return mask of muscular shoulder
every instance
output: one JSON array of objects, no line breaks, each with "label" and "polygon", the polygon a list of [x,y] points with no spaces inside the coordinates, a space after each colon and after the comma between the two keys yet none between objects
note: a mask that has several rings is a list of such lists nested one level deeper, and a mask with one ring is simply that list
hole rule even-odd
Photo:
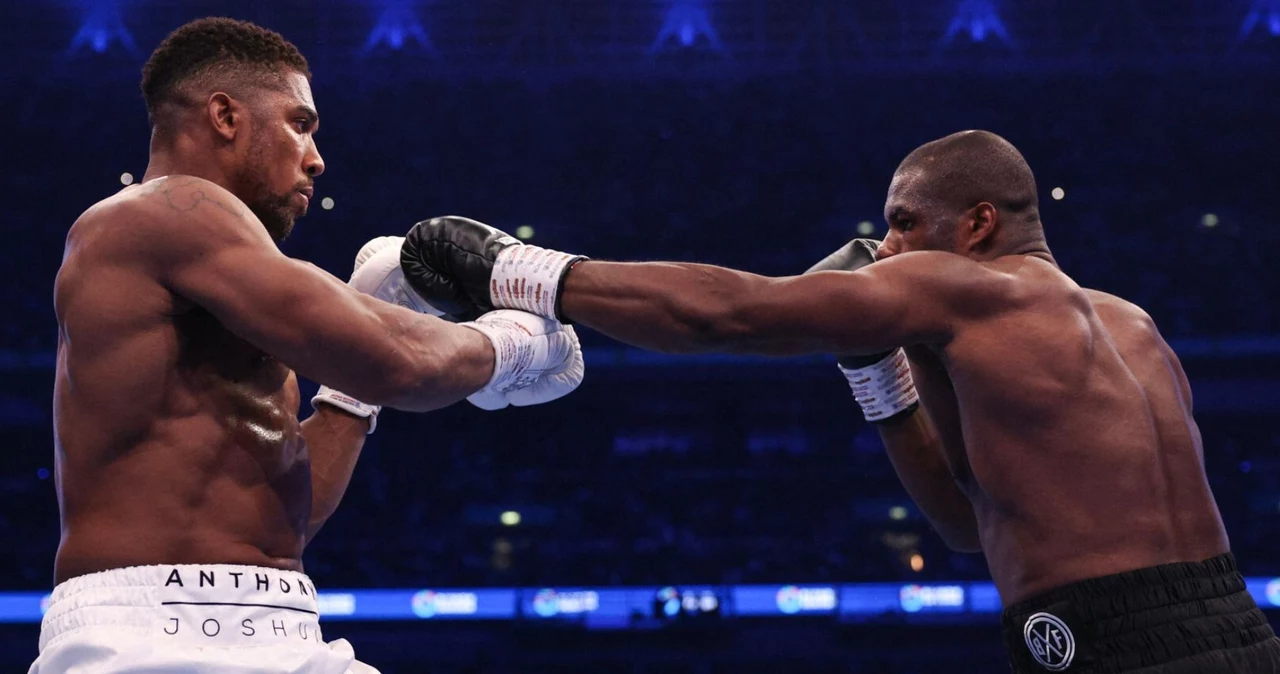
[{"label": "muscular shoulder", "polygon": [[1085,289],[1084,292],[1101,320],[1113,331],[1118,329],[1129,333],[1158,334],[1155,322],[1147,312],[1137,305],[1114,295],[1091,289]]},{"label": "muscular shoulder", "polygon": [[[169,238],[181,239],[220,233],[232,233],[242,230],[252,230],[256,220],[242,201],[221,186],[203,179],[189,176],[169,176],[150,181],[140,186],[128,202],[121,205],[137,216],[140,229],[148,233],[163,233]],[[265,233],[259,225],[255,232],[265,237]]]},{"label": "muscular shoulder", "polygon": [[1096,314],[1123,355],[1155,352],[1176,365],[1179,361],[1173,350],[1164,339],[1152,317],[1145,311],[1135,304],[1113,295],[1094,290],[1084,290]]},{"label": "muscular shoulder", "polygon": [[1020,305],[1029,294],[1025,283],[1021,282],[1018,274],[1007,266],[978,262],[956,254],[936,251],[920,251],[896,255],[868,267],[864,271],[891,277],[914,288],[917,293],[926,293],[934,300],[944,303],[959,316],[982,316]]},{"label": "muscular shoulder", "polygon": [[63,259],[54,284],[54,310],[63,328],[81,335],[88,333],[102,335],[105,314],[117,321],[134,322],[140,317],[167,314],[175,311],[174,297],[159,282],[156,274],[146,257],[160,239],[148,227],[150,216],[140,203],[143,187],[130,187],[93,205],[78,218],[68,231]]},{"label": "muscular shoulder", "polygon": [[209,181],[188,176],[170,176],[146,182],[124,202],[119,205],[122,220],[130,221],[130,233],[121,237],[133,240],[138,244],[132,248],[163,278],[171,271],[209,258],[225,251],[276,250],[275,245],[259,220],[242,201],[225,189]]},{"label": "muscular shoulder", "polygon": [[94,205],[77,220],[68,235],[68,249],[82,245],[92,245],[100,249],[117,249],[121,252],[146,255],[163,252],[167,248],[181,245],[185,239],[219,230],[234,230],[246,226],[252,217],[245,205],[227,190],[209,181],[189,176],[168,176],[126,189]]}]

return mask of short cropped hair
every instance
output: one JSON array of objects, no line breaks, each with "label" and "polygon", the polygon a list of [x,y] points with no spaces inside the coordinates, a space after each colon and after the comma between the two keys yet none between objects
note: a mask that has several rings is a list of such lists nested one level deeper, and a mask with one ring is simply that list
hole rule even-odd
[{"label": "short cropped hair", "polygon": [[181,102],[182,87],[207,76],[270,79],[288,71],[295,71],[310,79],[311,74],[306,60],[295,46],[278,33],[246,21],[211,17],[192,21],[176,29],[161,42],[143,67],[141,88],[150,121],[155,124],[158,110],[166,103]]},{"label": "short cropped hair", "polygon": [[1037,184],[1032,171],[1022,154],[1007,140],[991,132],[978,130],[956,133],[923,145],[909,154],[898,168],[898,172],[920,170],[925,178],[928,193],[935,206],[951,210],[964,210],[984,201],[989,202],[1006,212],[1022,215],[1030,222],[1039,223]]}]

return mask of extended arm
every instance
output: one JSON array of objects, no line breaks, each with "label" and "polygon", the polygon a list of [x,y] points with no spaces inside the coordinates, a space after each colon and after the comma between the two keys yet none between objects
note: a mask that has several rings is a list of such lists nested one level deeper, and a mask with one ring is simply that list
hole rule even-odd
[{"label": "extended arm", "polygon": [[701,264],[579,262],[568,275],[563,287],[562,308],[564,315],[618,340],[644,348],[675,353],[722,351],[776,355],[816,353],[875,353],[903,344],[946,341],[958,319],[953,305],[938,300],[948,281],[928,256],[924,259],[885,262],[857,272],[824,272],[795,277],[772,278]]},{"label": "extended arm", "polygon": [[905,344],[947,342],[962,321],[999,306],[1010,285],[1004,276],[962,256],[938,252],[904,253],[857,272],[821,272],[798,277],[771,278],[709,265],[677,263],[619,263],[583,261],[580,257],[521,243],[507,234],[476,221],[452,216],[418,222],[406,236],[401,262],[406,278],[420,295],[450,314],[467,315],[496,308],[511,308],[579,322],[616,339],[650,349],[679,353],[719,351],[781,355],[812,353],[874,353]]}]

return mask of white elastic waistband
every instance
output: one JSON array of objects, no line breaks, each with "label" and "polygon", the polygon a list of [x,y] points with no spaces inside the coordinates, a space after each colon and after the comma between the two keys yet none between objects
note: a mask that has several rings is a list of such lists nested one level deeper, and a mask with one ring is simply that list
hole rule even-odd
[{"label": "white elastic waistband", "polygon": [[129,567],[81,576],[60,584],[55,588],[42,622],[40,650],[55,638],[81,628],[106,627],[178,642],[220,646],[264,645],[267,641],[321,644],[315,588],[307,576],[301,573],[260,567],[228,565],[173,565]]}]

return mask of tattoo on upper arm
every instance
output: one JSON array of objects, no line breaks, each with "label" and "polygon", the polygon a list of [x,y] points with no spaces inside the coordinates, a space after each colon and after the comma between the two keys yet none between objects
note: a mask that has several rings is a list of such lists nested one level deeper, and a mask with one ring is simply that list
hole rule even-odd
[{"label": "tattoo on upper arm", "polygon": [[195,210],[203,203],[207,203],[237,218],[243,218],[245,214],[239,204],[228,204],[216,198],[210,197],[199,184],[204,181],[196,179],[190,179],[170,186],[166,185],[161,191],[168,206],[175,211],[182,212],[190,212]]}]

